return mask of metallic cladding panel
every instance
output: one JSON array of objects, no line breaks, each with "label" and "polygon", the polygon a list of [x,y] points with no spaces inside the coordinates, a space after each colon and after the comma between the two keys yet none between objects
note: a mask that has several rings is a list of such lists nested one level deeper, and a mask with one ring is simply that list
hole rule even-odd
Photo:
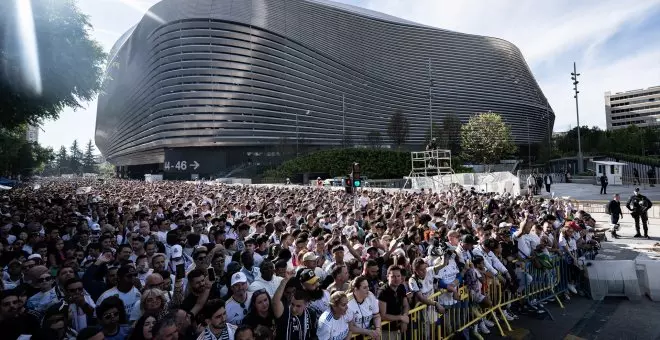
[{"label": "metallic cladding panel", "polygon": [[491,111],[501,113],[519,143],[544,141],[554,121],[554,116],[521,53],[514,45],[501,39],[458,33],[416,24],[382,14],[324,0],[164,0],[150,8],[153,16],[147,16],[116,43],[107,73],[111,77],[98,101],[96,143],[103,155],[117,165],[128,165],[163,162],[163,149],[176,147],[259,146],[274,145],[283,138],[295,140],[297,114],[299,135],[312,145],[327,146],[340,145],[342,137],[342,112],[345,107],[346,133],[359,143],[370,130],[385,131],[388,119],[398,109],[408,117],[411,127],[409,144],[422,144],[429,125],[429,60],[433,82],[432,116],[435,123],[440,124],[443,116],[454,115],[465,122],[475,112]]}]

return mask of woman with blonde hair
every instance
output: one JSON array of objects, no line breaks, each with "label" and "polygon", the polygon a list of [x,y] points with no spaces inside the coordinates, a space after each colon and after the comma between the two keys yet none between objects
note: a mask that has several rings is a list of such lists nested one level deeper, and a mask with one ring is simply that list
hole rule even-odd
[{"label": "woman with blonde hair", "polygon": [[147,289],[142,293],[140,301],[140,310],[142,313],[142,315],[150,314],[151,315],[158,316],[167,310],[167,306],[168,300],[165,291],[155,288]]},{"label": "woman with blonde hair", "polygon": [[346,314],[348,307],[348,298],[345,292],[337,291],[330,296],[329,309],[322,313],[318,321],[317,334],[318,340],[343,339],[347,340],[350,338],[349,319]]},{"label": "woman with blonde hair", "polygon": [[358,334],[376,339],[381,338],[382,329],[381,328],[381,320],[378,301],[374,294],[369,289],[368,278],[365,276],[357,276],[351,283],[349,287],[348,306],[347,316],[350,320],[349,327],[351,333]]}]

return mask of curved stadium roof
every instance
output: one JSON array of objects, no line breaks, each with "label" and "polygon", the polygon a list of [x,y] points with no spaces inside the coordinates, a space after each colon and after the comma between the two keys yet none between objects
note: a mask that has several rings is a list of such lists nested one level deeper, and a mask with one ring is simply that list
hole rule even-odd
[{"label": "curved stadium roof", "polygon": [[342,120],[345,119],[345,133],[358,143],[371,130],[385,131],[389,118],[397,109],[404,113],[411,125],[409,144],[422,144],[429,127],[429,85],[433,85],[431,105],[433,121],[440,123],[445,116],[451,115],[465,121],[474,113],[489,111],[501,113],[519,143],[544,141],[555,119],[518,47],[502,39],[458,33],[422,25],[358,7],[321,0],[164,0],[151,8],[152,15],[146,17],[116,43],[110,56],[114,63],[108,70],[110,80],[99,99],[97,115],[96,145],[113,164],[127,165],[163,162],[163,148],[201,146],[255,146],[276,144],[284,138],[296,139],[296,119],[300,136],[309,144],[321,146],[340,145],[342,138]]}]

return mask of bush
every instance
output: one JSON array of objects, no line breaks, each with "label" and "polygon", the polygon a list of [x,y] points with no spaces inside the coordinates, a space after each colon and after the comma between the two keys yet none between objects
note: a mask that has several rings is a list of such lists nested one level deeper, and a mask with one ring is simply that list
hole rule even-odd
[{"label": "bush", "polygon": [[[323,150],[287,161],[275,169],[269,170],[263,173],[263,177],[285,178],[292,177],[296,174],[314,172],[328,173],[331,177],[345,176],[350,173],[351,164],[356,161],[361,167],[361,175],[373,179],[386,179],[401,178],[409,175],[411,168],[410,153],[385,149],[372,149],[350,148],[348,149],[335,149]],[[454,172],[467,172],[472,170],[454,165]],[[456,165],[461,162],[451,162]]]}]

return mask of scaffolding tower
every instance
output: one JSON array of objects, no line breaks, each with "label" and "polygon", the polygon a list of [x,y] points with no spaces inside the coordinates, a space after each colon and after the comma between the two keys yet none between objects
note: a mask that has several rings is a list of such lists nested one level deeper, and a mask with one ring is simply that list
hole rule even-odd
[{"label": "scaffolding tower", "polygon": [[[425,182],[432,181],[436,181],[440,177],[433,177],[454,173],[451,164],[451,150],[437,149],[433,150],[416,152],[411,152],[411,171],[404,186],[405,189],[409,182],[414,179],[419,183],[422,178],[425,178]],[[430,186],[436,187],[435,183]]]}]

